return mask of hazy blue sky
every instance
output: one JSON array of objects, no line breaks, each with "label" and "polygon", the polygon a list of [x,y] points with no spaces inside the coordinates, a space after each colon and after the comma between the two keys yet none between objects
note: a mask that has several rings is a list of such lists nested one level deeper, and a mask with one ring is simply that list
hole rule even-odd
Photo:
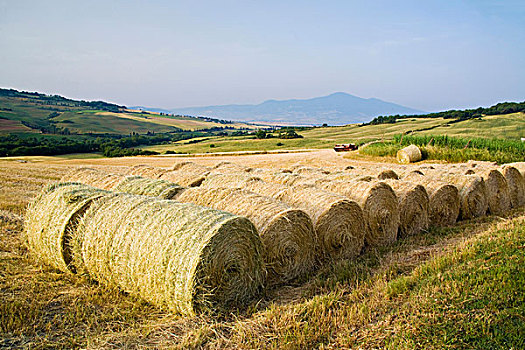
[{"label": "hazy blue sky", "polygon": [[489,105],[506,100],[525,101],[525,1],[466,0],[462,1],[276,1],[270,0],[260,1],[96,1],[46,1],[0,0],[0,86],[49,93],[58,93],[72,98],[101,99],[128,105],[141,105],[164,108],[233,103],[258,103],[268,99],[306,98],[342,91],[362,97],[374,97],[428,111]]}]

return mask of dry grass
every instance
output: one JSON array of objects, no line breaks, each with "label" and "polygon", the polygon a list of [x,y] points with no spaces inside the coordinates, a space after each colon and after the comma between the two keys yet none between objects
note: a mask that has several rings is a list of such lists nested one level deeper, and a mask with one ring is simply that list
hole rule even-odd
[{"label": "dry grass", "polygon": [[[95,348],[99,349],[188,348],[417,348],[523,348],[523,251],[524,209],[513,210],[502,219],[491,216],[460,222],[456,226],[443,229],[431,229],[428,233],[405,238],[391,246],[378,249],[365,249],[364,255],[355,261],[345,261],[324,266],[307,284],[270,289],[263,300],[247,311],[227,317],[183,317],[166,312],[130,295],[34,264],[20,239],[21,226],[19,215],[29,200],[39,193],[42,184],[59,179],[67,170],[65,166],[42,164],[0,164],[0,185],[4,191],[0,191],[0,324],[0,348]],[[281,159],[263,156],[246,159],[250,166],[265,165],[286,166],[289,155]],[[124,165],[145,160],[139,158],[93,161]],[[486,255],[478,256],[479,244],[489,242]],[[502,273],[499,269],[513,263],[516,269]],[[517,252],[510,255],[503,249],[514,244]],[[170,166],[165,156],[157,165]]]},{"label": "dry grass", "polygon": [[311,272],[315,265],[317,253],[317,238],[311,220],[307,214],[300,210],[291,208],[283,203],[274,200],[245,190],[226,188],[205,188],[198,187],[188,189],[176,198],[177,201],[193,203],[212,208],[229,212],[246,217],[255,225],[261,237],[265,251],[265,260],[269,275],[269,280],[273,283],[279,283],[302,277]]},{"label": "dry grass", "polygon": [[182,314],[193,315],[197,312],[217,309],[224,310],[245,305],[260,294],[264,285],[265,273],[262,261],[262,246],[256,230],[248,220],[228,213],[194,205],[125,194],[115,194],[98,200],[87,211],[79,227],[83,234],[82,257],[89,275],[104,285],[115,287],[133,295],[137,295],[154,304]]}]

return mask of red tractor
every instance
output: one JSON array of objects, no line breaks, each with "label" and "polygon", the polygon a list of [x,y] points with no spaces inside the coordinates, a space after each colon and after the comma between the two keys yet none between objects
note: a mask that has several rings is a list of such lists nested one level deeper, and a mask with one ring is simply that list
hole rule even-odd
[{"label": "red tractor", "polygon": [[358,146],[352,143],[348,143],[350,144],[336,144],[334,148],[335,151],[337,152],[350,151],[357,150],[358,148]]}]

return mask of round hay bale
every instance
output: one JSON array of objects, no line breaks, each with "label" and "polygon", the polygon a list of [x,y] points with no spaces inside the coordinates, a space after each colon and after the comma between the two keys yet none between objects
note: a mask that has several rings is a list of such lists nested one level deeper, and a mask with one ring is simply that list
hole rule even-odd
[{"label": "round hay bale", "polygon": [[456,186],[424,176],[416,172],[412,172],[404,178],[404,180],[417,183],[423,185],[425,188],[429,197],[429,203],[428,207],[429,215],[429,225],[435,227],[441,227],[455,224],[458,218],[460,211],[460,201],[459,192]]},{"label": "round hay bale", "polygon": [[293,169],[293,172],[296,174],[308,176],[320,176],[330,174],[330,173],[331,172],[321,168],[317,168],[306,166],[298,166]]},{"label": "round hay bale", "polygon": [[158,179],[167,171],[163,169],[146,165],[137,165],[132,167],[131,168],[129,174],[130,175],[142,176],[143,177],[155,179]]},{"label": "round hay bale", "polygon": [[493,169],[480,169],[478,173],[483,179],[486,185],[488,204],[488,209],[491,214],[498,215],[505,215],[510,209],[511,205],[509,189],[506,179],[499,170]]},{"label": "round hay bale", "polygon": [[506,180],[509,188],[511,205],[512,208],[516,208],[521,207],[525,205],[525,178],[521,174],[518,169],[510,165],[506,165],[501,168],[502,173]]},{"label": "round hay bale", "polygon": [[513,163],[510,163],[506,165],[512,166],[518,170],[522,175],[525,179],[525,162],[517,162]]},{"label": "round hay bale", "polygon": [[93,201],[109,194],[109,192],[97,189],[78,183],[70,183],[66,182],[47,186],[43,190],[29,206],[25,215],[24,230],[25,240],[31,255],[41,262],[65,272],[76,272],[75,268],[72,264],[73,255],[71,245],[74,236],[83,234],[78,229],[78,224]]},{"label": "round hay bale", "polygon": [[102,171],[90,168],[83,167],[81,168],[73,169],[61,178],[60,182],[76,182],[84,184],[95,187],[100,189],[111,190],[126,178],[123,175],[109,174],[102,172]]},{"label": "round hay bale", "polygon": [[317,254],[317,240],[311,220],[307,214],[301,210],[295,209],[273,199],[240,189],[210,187],[206,188],[199,187],[186,189],[182,194],[177,197],[177,201],[196,204],[229,212],[246,217],[252,222],[258,230],[265,249],[265,260],[269,276],[269,280],[273,283],[278,283],[295,279],[311,272],[315,266]]},{"label": "round hay bale", "polygon": [[371,246],[382,246],[391,244],[396,241],[400,219],[398,204],[398,199],[392,188],[387,184],[383,182],[347,181],[334,181],[320,180],[316,182],[316,186],[325,190],[341,194],[346,196],[358,203],[363,211],[367,228],[365,236],[365,242]]},{"label": "round hay bale", "polygon": [[400,218],[399,232],[399,236],[403,237],[417,234],[428,229],[429,223],[428,213],[429,209],[429,198],[424,186],[407,181],[393,180],[385,180],[386,183],[392,187],[398,198]]},{"label": "round hay bale", "polygon": [[251,172],[253,169],[249,167],[244,166],[234,163],[226,161],[222,161],[218,163],[213,167],[213,170],[222,173],[244,173]]},{"label": "round hay bale", "polygon": [[205,180],[201,185],[203,187],[216,187],[239,188],[243,188],[248,180],[252,179],[256,180],[260,180],[260,177],[251,176],[246,173],[229,173],[225,174],[219,173],[212,173],[207,176]]},{"label": "round hay bale", "polygon": [[183,161],[174,164],[171,170],[183,170],[187,172],[196,173],[206,173],[212,170],[211,169],[211,168],[189,161]]},{"label": "round hay bale", "polygon": [[400,178],[398,174],[394,171],[390,169],[388,169],[380,172],[377,176],[378,179],[381,180],[392,179],[397,180]]},{"label": "round hay bale", "polygon": [[418,146],[412,144],[398,151],[396,157],[399,163],[406,164],[416,162],[422,159],[422,155],[420,150]]},{"label": "round hay bale", "polygon": [[460,214],[459,218],[462,220],[466,220],[486,215],[488,207],[488,202],[486,185],[483,179],[476,175],[462,175],[443,172],[432,172],[428,171],[426,176],[430,176],[433,179],[443,181],[454,185],[458,188],[460,200]]},{"label": "round hay bale", "polygon": [[158,197],[164,199],[173,199],[186,188],[164,180],[158,180],[140,177],[141,176],[127,176],[111,190],[118,192],[124,192],[132,194],[150,196]]},{"label": "round hay bale", "polygon": [[161,180],[164,180],[184,186],[189,187],[195,187],[200,186],[210,172],[206,171],[202,172],[202,169],[198,169],[187,167],[186,166],[179,170],[173,170],[163,173],[160,177]]},{"label": "round hay bale", "polygon": [[262,257],[262,246],[256,230],[249,220],[228,213],[185,203],[120,193],[102,198],[89,208],[79,228],[84,232],[82,255],[85,265],[91,276],[102,284],[119,288],[128,293],[139,296],[153,304],[182,314],[191,315],[201,311],[214,310],[229,312],[232,307],[242,307],[259,295],[264,286],[265,272]]},{"label": "round hay bale", "polygon": [[273,198],[305,211],[312,219],[318,240],[321,246],[321,253],[324,257],[332,260],[345,259],[352,259],[358,256],[364,244],[364,237],[366,229],[364,222],[364,214],[358,204],[344,196],[338,195],[318,189],[314,187],[302,186],[289,187],[282,185],[267,183],[257,179],[250,179],[244,184],[243,188],[256,193]]},{"label": "round hay bale", "polygon": [[306,177],[297,174],[287,173],[283,173],[279,172],[275,173],[257,173],[257,176],[261,179],[266,182],[273,183],[290,186],[300,182],[309,181],[311,180]]}]

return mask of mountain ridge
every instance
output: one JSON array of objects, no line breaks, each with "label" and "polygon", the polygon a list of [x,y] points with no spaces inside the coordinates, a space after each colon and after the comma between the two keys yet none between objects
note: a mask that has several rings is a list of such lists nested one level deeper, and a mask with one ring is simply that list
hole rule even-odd
[{"label": "mountain ridge", "polygon": [[201,106],[164,109],[159,109],[136,106],[131,108],[142,109],[188,115],[211,117],[237,121],[271,123],[280,123],[290,125],[320,125],[326,123],[332,125],[339,125],[366,122],[380,115],[391,115],[400,114],[407,115],[425,113],[419,110],[374,98],[363,98],[343,92],[336,92],[331,94],[307,99],[292,99],[282,100],[270,99],[257,104],[236,104]]}]

